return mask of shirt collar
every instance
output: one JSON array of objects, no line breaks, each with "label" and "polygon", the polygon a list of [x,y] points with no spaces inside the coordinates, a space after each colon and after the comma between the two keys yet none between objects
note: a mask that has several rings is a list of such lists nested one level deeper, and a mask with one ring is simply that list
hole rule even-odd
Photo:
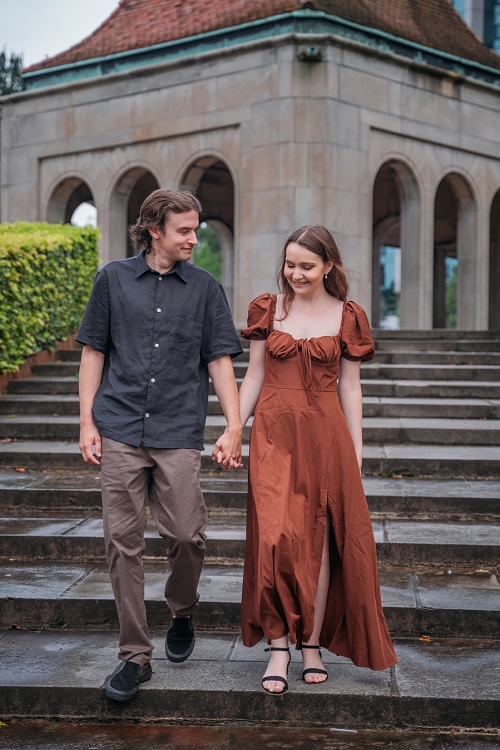
[{"label": "shirt collar", "polygon": [[[135,258],[136,265],[135,278],[142,276],[146,271],[150,271],[152,270],[145,260],[145,252],[143,249]],[[179,261],[164,275],[169,275],[175,272],[184,282],[188,282],[188,275],[185,262]]]}]

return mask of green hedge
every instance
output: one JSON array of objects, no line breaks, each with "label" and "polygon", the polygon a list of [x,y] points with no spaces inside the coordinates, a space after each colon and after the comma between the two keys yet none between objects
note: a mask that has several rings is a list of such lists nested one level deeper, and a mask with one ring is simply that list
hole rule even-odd
[{"label": "green hedge", "polygon": [[0,373],[14,372],[31,355],[44,349],[53,349],[57,341],[64,340],[77,329],[91,290],[98,263],[97,241],[99,236],[98,230],[92,227],[80,228],[67,225],[54,225],[39,223],[18,222],[12,224],[0,222]]}]

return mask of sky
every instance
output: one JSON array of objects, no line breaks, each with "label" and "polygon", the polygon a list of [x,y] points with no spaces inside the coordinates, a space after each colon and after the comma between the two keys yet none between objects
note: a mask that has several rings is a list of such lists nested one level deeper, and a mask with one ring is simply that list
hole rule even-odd
[{"label": "sky", "polygon": [[28,66],[67,49],[94,31],[111,13],[119,5],[119,0],[0,0],[0,49],[7,49],[8,54],[14,53],[23,53],[24,65]]}]

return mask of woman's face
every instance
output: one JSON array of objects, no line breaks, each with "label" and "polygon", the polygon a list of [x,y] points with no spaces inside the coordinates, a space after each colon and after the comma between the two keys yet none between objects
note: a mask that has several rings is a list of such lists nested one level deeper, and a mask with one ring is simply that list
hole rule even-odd
[{"label": "woman's face", "polygon": [[287,247],[284,268],[284,274],[289,284],[295,293],[301,295],[305,295],[314,294],[323,284],[324,275],[329,273],[333,266],[332,260],[324,263],[321,257],[301,245],[294,243],[290,243]]}]

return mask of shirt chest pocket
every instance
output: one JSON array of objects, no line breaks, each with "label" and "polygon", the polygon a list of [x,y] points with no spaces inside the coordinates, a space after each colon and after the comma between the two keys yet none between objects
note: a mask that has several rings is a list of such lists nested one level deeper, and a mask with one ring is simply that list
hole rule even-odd
[{"label": "shirt chest pocket", "polygon": [[184,351],[199,351],[201,345],[202,329],[203,322],[194,316],[187,313],[185,309],[181,310],[172,307],[169,331],[169,346],[173,349]]}]

